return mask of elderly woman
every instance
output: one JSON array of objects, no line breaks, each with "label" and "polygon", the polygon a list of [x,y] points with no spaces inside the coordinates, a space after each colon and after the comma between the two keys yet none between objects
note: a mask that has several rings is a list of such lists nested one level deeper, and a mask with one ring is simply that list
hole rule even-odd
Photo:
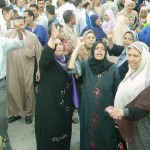
[{"label": "elderly woman", "polygon": [[84,32],[83,36],[85,39],[85,43],[81,48],[80,52],[79,53],[79,59],[82,60],[87,60],[90,56],[91,58],[91,48],[95,42],[96,41],[96,37],[94,32],[92,30],[88,30]]},{"label": "elderly woman", "polygon": [[136,41],[138,41],[138,36],[136,32],[132,31],[128,31],[124,34],[123,39],[123,44],[122,46],[114,44],[112,40],[114,35],[114,33],[113,32],[109,32],[109,34],[107,34],[108,42],[109,51],[108,49],[109,55],[118,56],[119,56],[117,64],[116,64],[118,68],[121,79],[122,80],[127,72],[128,70],[128,65],[126,53],[126,48],[132,43]]},{"label": "elderly woman", "polygon": [[41,78],[39,83],[39,87],[37,95],[36,107],[35,118],[35,129],[37,145],[37,150],[70,150],[70,146],[72,127],[72,116],[73,110],[72,93],[73,95],[72,88],[72,80],[71,76],[68,75],[67,71],[67,67],[66,60],[63,54],[63,46],[60,40],[56,38],[58,34],[58,32],[55,27],[53,25],[52,30],[51,37],[48,42],[48,43],[44,48],[41,56],[40,63],[40,68]]},{"label": "elderly woman", "polygon": [[134,42],[128,47],[127,52],[128,57],[129,67],[130,68],[124,79],[120,84],[118,88],[117,93],[115,98],[115,102],[114,107],[109,106],[106,110],[110,115],[113,119],[115,119],[124,138],[128,144],[128,149],[131,150],[149,150],[150,148],[150,141],[149,143],[150,135],[150,103],[149,99],[150,95],[150,74],[149,70],[150,66],[150,55],[148,46],[144,43],[140,42]]},{"label": "elderly woman", "polygon": [[[105,108],[111,104],[113,105],[114,101],[114,98],[120,79],[118,71],[115,65],[107,60],[106,53],[107,53],[106,48],[102,42],[96,42],[92,47],[91,51],[92,57],[85,61],[80,62],[81,68],[82,68],[83,84],[81,100],[81,103],[79,108],[80,120],[80,149],[83,150],[92,150],[90,149],[99,150],[113,150],[117,149],[117,139],[114,121],[109,117],[107,113],[105,113]],[[79,40],[76,48],[72,54],[71,58],[69,62],[68,67],[70,69],[75,69],[75,61],[77,56],[80,49],[84,43],[84,39],[80,40],[82,41]]]}]

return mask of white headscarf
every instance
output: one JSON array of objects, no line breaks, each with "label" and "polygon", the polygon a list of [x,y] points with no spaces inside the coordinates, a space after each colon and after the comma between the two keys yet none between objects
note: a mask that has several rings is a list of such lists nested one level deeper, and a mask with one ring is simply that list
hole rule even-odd
[{"label": "white headscarf", "polygon": [[136,70],[132,70],[129,65],[129,70],[126,75],[124,79],[120,84],[117,91],[114,104],[114,107],[119,108],[123,108],[129,103],[140,93],[147,87],[150,85],[150,70],[149,72],[150,66],[150,57],[149,48],[145,43],[141,42],[138,41],[131,44],[127,50],[127,54],[130,47],[135,48],[141,53],[142,57],[141,63],[138,69]]}]

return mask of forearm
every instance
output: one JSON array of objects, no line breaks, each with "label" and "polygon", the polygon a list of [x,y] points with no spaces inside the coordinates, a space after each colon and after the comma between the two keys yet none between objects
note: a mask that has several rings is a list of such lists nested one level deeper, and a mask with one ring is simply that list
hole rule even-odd
[{"label": "forearm", "polygon": [[74,69],[75,65],[75,62],[78,55],[79,51],[81,47],[77,45],[77,46],[73,52],[69,61],[68,65],[68,69]]},{"label": "forearm", "polygon": [[107,47],[108,46],[110,50],[112,49],[114,44],[112,40],[113,39],[108,39],[107,43]]},{"label": "forearm", "polygon": [[124,108],[124,116],[126,120],[131,121],[137,121],[145,117],[148,113],[148,111],[143,110],[137,107],[127,107],[129,108]]},{"label": "forearm", "polygon": [[50,40],[48,42],[48,46],[53,49],[55,48],[55,39],[54,38],[50,38]]}]

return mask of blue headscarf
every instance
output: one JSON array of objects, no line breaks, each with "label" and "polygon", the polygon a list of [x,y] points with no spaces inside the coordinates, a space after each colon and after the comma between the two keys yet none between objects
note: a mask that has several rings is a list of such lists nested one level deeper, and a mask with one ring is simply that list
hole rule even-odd
[{"label": "blue headscarf", "polygon": [[93,30],[96,36],[96,41],[101,41],[103,37],[104,39],[106,37],[106,35],[100,26],[96,25],[95,21],[98,19],[98,15],[94,14],[90,16],[91,22],[93,27],[92,31]]}]

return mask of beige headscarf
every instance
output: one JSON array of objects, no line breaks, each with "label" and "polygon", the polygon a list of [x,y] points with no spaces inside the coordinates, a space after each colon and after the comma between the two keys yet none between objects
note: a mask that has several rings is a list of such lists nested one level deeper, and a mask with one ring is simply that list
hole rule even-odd
[{"label": "beige headscarf", "polygon": [[120,84],[117,91],[114,104],[114,107],[119,108],[123,108],[129,103],[141,92],[147,87],[150,85],[150,70],[149,72],[150,64],[150,57],[149,48],[145,43],[141,42],[138,41],[131,44],[127,50],[127,54],[128,52],[128,51],[132,46],[132,48],[134,47],[135,48],[141,53],[142,57],[141,63],[138,69],[136,70],[132,70],[129,66],[129,70],[126,75],[124,79]]}]

